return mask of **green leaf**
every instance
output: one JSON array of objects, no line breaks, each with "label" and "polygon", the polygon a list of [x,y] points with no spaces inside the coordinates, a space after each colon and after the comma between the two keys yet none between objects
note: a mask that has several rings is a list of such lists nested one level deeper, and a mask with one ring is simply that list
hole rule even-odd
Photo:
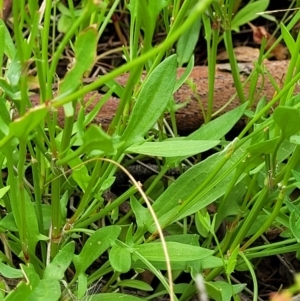
[{"label": "green leaf", "polygon": [[12,279],[17,278],[21,278],[23,277],[23,273],[22,272],[20,269],[16,269],[8,265],[3,263],[4,262],[0,262],[0,272],[1,276]]},{"label": "green leaf", "polygon": [[5,41],[0,41],[1,42],[0,44],[4,46],[5,48],[4,53],[11,59],[13,59],[15,57],[16,53],[16,49],[14,43],[12,39],[9,31],[5,24],[5,23],[1,18],[0,20],[0,26],[4,28],[5,30]]},{"label": "green leaf", "polygon": [[[224,173],[231,169],[232,165],[242,157],[245,153],[244,149],[240,148],[230,155],[230,159],[222,167],[214,178],[212,182],[207,185],[198,193],[191,198],[191,194],[194,193],[214,170],[221,160],[228,155],[228,150],[211,156],[190,168],[168,187],[154,203],[153,207],[161,225],[163,228],[177,220],[194,213],[211,203],[223,195],[226,191],[235,174],[234,171],[230,172],[226,177],[223,177]],[[146,221],[148,230],[152,232],[156,230],[156,227],[153,223],[152,218],[149,217]],[[243,175],[238,179],[236,184],[243,179]]]},{"label": "green leaf", "polygon": [[[212,250],[210,250],[196,246],[188,245],[175,242],[166,242],[167,248],[171,263],[176,262],[187,261],[187,253],[188,255],[188,260],[191,261],[199,260],[209,256],[215,252]],[[151,261],[161,261],[165,262],[166,259],[163,250],[162,245],[159,241],[154,243],[146,243],[142,245],[135,246],[137,252],[148,260]]]},{"label": "green leaf", "polygon": [[[4,136],[8,135],[9,131],[9,124],[11,123],[10,114],[7,107],[6,102],[6,101],[4,98],[0,97],[0,130],[3,134]],[[3,136],[1,135],[0,137],[2,138]]]},{"label": "green leaf", "polygon": [[[131,196],[130,201],[130,205],[133,211],[136,218],[136,221],[138,229],[143,229],[146,223],[146,219],[149,218],[149,210],[142,205],[136,198],[135,196]],[[0,222],[1,224],[1,220]]]},{"label": "green leaf", "polygon": [[75,151],[70,151],[68,156],[56,162],[59,166],[60,165],[64,164],[77,158],[84,153],[88,153],[97,152],[97,155],[102,154],[114,154],[116,149],[120,144],[115,144],[111,136],[104,132],[102,128],[96,125],[91,125],[86,132],[82,138],[83,142],[81,146]]},{"label": "green leaf", "polygon": [[122,246],[118,244],[114,244],[116,245],[113,245],[109,253],[109,260],[112,267],[115,271],[122,273],[126,273],[130,270],[131,266],[131,254],[129,250],[125,247]]},{"label": "green leaf", "polygon": [[243,104],[229,111],[208,123],[203,125],[197,130],[188,136],[186,139],[195,140],[217,140],[221,138],[228,133],[241,118],[243,115],[249,103],[248,101]]},{"label": "green leaf", "polygon": [[6,79],[2,78],[0,78],[0,89],[4,91],[7,96],[14,100],[20,101],[21,96],[20,91],[17,90],[8,83]]},{"label": "green leaf", "polygon": [[296,44],[292,36],[289,31],[285,26],[283,23],[280,23],[281,30],[282,36],[284,40],[284,41],[288,48],[290,52],[291,53],[292,53],[296,46]]},{"label": "green leaf", "polygon": [[12,87],[16,87],[18,85],[22,70],[21,69],[21,64],[19,59],[16,55],[11,62],[5,75],[7,79]]},{"label": "green leaf", "polygon": [[264,12],[267,8],[269,4],[269,0],[259,0],[248,4],[238,11],[236,15],[234,16],[232,20],[231,25],[232,30],[237,31],[240,26],[246,24],[251,21],[259,17],[260,16],[256,13]]},{"label": "green leaf", "polygon": [[180,243],[185,244],[196,246],[199,246],[199,235],[195,234],[179,234],[177,235],[173,235],[167,236],[165,237],[165,241],[169,241],[176,242]]},{"label": "green leaf", "polygon": [[[59,281],[58,281],[54,279],[43,279],[45,280],[41,280],[37,286],[26,300],[29,301],[58,301],[60,297],[61,293],[61,287]],[[22,300],[24,300],[23,297]]]},{"label": "green leaf", "polygon": [[162,142],[145,142],[140,145],[133,145],[126,149],[126,153],[135,153],[147,155],[152,156],[173,157],[182,156],[188,157],[208,150],[214,147],[221,142],[218,140],[185,140],[187,139],[181,140],[173,140],[165,140]]},{"label": "green leaf", "polygon": [[26,114],[10,123],[9,128],[9,135],[17,137],[20,139],[25,139],[34,128],[43,120],[44,120],[46,115],[48,111],[48,107],[45,105],[40,105],[29,110]]},{"label": "green leaf", "polygon": [[6,186],[1,188],[0,189],[0,199],[3,198],[4,195],[10,190],[10,186]]},{"label": "green leaf", "polygon": [[125,142],[125,148],[136,143],[140,143],[145,135],[163,113],[173,92],[176,81],[176,56],[174,55],[164,60],[162,63],[158,65],[145,81],[138,96],[129,119],[128,124],[121,138],[121,140]]},{"label": "green leaf", "polygon": [[[190,269],[188,268],[194,265],[199,266],[203,269],[210,269],[222,267],[224,266],[224,263],[221,258],[219,258],[214,256],[210,256],[199,260],[191,261],[187,260],[179,262],[180,261],[174,262],[172,262],[171,267],[172,267],[172,271],[182,271]],[[149,269],[149,268],[145,263],[140,260],[136,260],[138,261],[132,262],[132,268],[135,269]],[[161,270],[165,270],[167,269],[165,261],[151,261],[151,264],[157,269]]]},{"label": "green leaf", "polygon": [[[78,36],[74,46],[75,58],[75,63],[72,68],[67,74],[59,86],[59,95],[63,97],[68,94],[74,91],[79,87],[82,82],[82,78],[85,72],[89,70],[95,62],[96,56],[97,39],[98,34],[96,29],[93,27],[89,27],[82,31]],[[74,109],[72,103],[68,103],[64,105],[65,115],[68,117],[74,115]]]},{"label": "green leaf", "polygon": [[291,212],[289,220],[289,227],[292,233],[296,239],[299,244],[300,240],[300,217],[299,213],[295,210]]},{"label": "green leaf", "polygon": [[127,287],[136,289],[144,291],[153,291],[153,288],[148,284],[142,281],[133,279],[125,279],[127,280],[123,280],[119,281],[115,286],[112,287]]},{"label": "green leaf", "polygon": [[87,276],[84,274],[79,274],[78,277],[78,285],[77,294],[78,300],[84,300],[84,296],[86,295],[88,289],[87,288]]},{"label": "green leaf", "polygon": [[29,297],[32,292],[30,286],[26,283],[23,281],[22,281],[18,283],[18,284],[15,288],[15,289],[10,292],[6,297],[4,300],[7,301],[18,301],[22,300],[27,301]]},{"label": "green leaf", "polygon": [[89,296],[89,301],[142,301],[145,300],[131,295],[122,294],[118,293],[105,293],[101,294],[98,294]]},{"label": "green leaf", "polygon": [[287,139],[291,136],[296,133],[300,130],[300,121],[299,123],[300,117],[300,113],[297,109],[290,107],[276,107],[273,116],[275,122],[280,128],[282,132],[283,138]]},{"label": "green leaf", "polygon": [[163,8],[167,6],[170,1],[171,0],[156,0],[152,1],[149,1],[148,4],[149,13],[152,17],[154,21],[155,23],[156,21],[156,19],[159,13]]},{"label": "green leaf", "polygon": [[72,19],[68,16],[64,14],[62,14],[58,21],[57,26],[57,28],[58,32],[63,33],[65,33],[71,28],[72,24]]},{"label": "green leaf", "polygon": [[[221,138],[230,131],[243,115],[248,105],[248,102],[245,103],[213,120],[208,123],[203,125],[197,130],[184,139],[184,140],[217,140]],[[186,157],[178,157],[176,158],[166,158],[166,165],[171,166],[174,162],[179,162]]]},{"label": "green leaf", "polygon": [[237,261],[237,257],[239,253],[240,248],[239,244],[233,251],[230,255],[228,261],[226,268],[226,273],[228,276],[232,274],[234,272]]},{"label": "green leaf", "polygon": [[21,263],[21,267],[23,271],[23,278],[25,275],[26,279],[26,282],[23,281],[19,282],[15,289],[8,294],[5,299],[5,301],[15,301],[24,300],[28,301],[33,292],[38,286],[40,282],[40,279],[34,268],[32,264],[30,264],[26,266],[22,264]]},{"label": "green leaf", "polygon": [[255,144],[249,146],[247,149],[251,155],[252,156],[258,156],[264,154],[269,154],[273,153],[274,150],[277,142],[278,141],[278,137],[266,141],[262,141]]},{"label": "green leaf", "polygon": [[300,136],[298,135],[293,135],[291,136],[289,141],[294,144],[300,145]]},{"label": "green leaf", "polygon": [[73,260],[76,270],[76,274],[80,274],[84,273],[89,266],[102,254],[110,247],[112,241],[115,241],[119,235],[121,231],[121,227],[117,226],[106,226],[105,228],[101,228],[96,231],[88,238],[83,247],[79,255],[74,255]]},{"label": "green leaf", "polygon": [[[176,82],[173,93],[174,92],[177,91],[185,82],[189,77],[192,71],[193,71],[194,65],[194,56],[191,56],[190,61],[189,59],[188,65],[184,68],[182,73],[178,79],[177,78]],[[177,104],[172,100],[173,105],[175,108]]]},{"label": "green leaf", "polygon": [[294,177],[297,182],[300,182],[300,172],[296,171],[297,170],[292,170],[292,173]]},{"label": "green leaf", "polygon": [[66,270],[69,266],[73,258],[75,247],[75,242],[71,241],[61,249],[60,249],[58,253],[54,258],[51,263],[47,265],[45,269],[43,278],[45,279],[49,279],[62,280],[64,276],[64,274]]},{"label": "green leaf", "polygon": [[6,230],[14,232],[18,232],[18,228],[16,224],[15,219],[13,212],[10,212],[0,220],[0,227]]},{"label": "green leaf", "polygon": [[246,286],[246,284],[241,284],[233,285],[228,283],[224,281],[218,281],[214,282],[205,282],[205,284],[209,297],[210,297],[214,300],[219,301],[231,301],[232,299],[233,294],[237,294],[243,290]]},{"label": "green leaf", "polygon": [[178,56],[178,62],[179,66],[181,66],[189,61],[191,57],[194,52],[200,33],[201,25],[201,18],[199,17],[188,30],[185,31],[180,37],[177,43],[177,50],[176,52]]}]

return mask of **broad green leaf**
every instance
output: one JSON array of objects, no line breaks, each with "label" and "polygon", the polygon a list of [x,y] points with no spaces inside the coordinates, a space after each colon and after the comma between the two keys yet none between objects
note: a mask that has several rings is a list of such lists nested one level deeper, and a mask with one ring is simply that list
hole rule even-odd
[{"label": "broad green leaf", "polygon": [[23,276],[23,274],[21,270],[20,269],[16,269],[0,261],[0,272],[1,276],[12,279],[17,278],[22,278]]},{"label": "broad green leaf", "polygon": [[[97,30],[93,27],[89,27],[79,34],[75,43],[75,63],[71,70],[67,73],[65,77],[59,86],[59,95],[63,97],[65,95],[74,91],[79,87],[82,82],[82,78],[85,72],[91,68],[94,63],[96,58],[97,36]],[[67,103],[64,107],[66,117],[67,116],[72,116],[74,113],[73,103]]]},{"label": "broad green leaf", "polygon": [[167,140],[160,142],[145,142],[140,145],[133,145],[126,149],[126,153],[134,153],[143,154],[151,156],[173,157],[182,156],[188,157],[208,150],[214,147],[221,142],[218,140],[189,140],[183,139],[185,140]]},{"label": "broad green leaf", "polygon": [[278,141],[278,137],[266,141],[262,141],[255,144],[250,145],[247,149],[251,155],[252,156],[256,156],[264,154],[269,154],[273,153],[274,150],[277,142]]},{"label": "broad green leaf", "polygon": [[78,154],[76,155],[72,149],[69,149],[66,157],[72,159],[67,159],[66,161],[68,165],[72,171],[72,177],[77,184],[84,193],[86,189],[88,186],[89,181],[90,183],[90,178],[88,170],[86,166],[83,162]]},{"label": "broad green leaf", "polygon": [[97,154],[114,154],[115,150],[121,144],[115,144],[111,136],[104,132],[102,128],[96,125],[91,125],[86,132],[82,138],[83,142],[81,146],[75,151],[70,151],[66,157],[62,159],[57,161],[58,165],[64,164],[77,158],[84,153],[88,153],[97,152]]},{"label": "broad green leaf", "polygon": [[290,107],[276,107],[273,116],[275,122],[280,128],[282,132],[283,137],[286,139],[291,138],[289,137],[296,133],[300,130],[300,121],[299,123],[300,117],[300,113],[297,109]]},{"label": "broad green leaf", "polygon": [[284,41],[288,48],[292,55],[294,48],[295,50],[296,44],[292,36],[289,31],[285,26],[283,23],[280,23],[281,30],[282,36],[284,40]]},{"label": "broad green leaf", "polygon": [[243,290],[246,286],[246,284],[241,284],[233,285],[228,283],[224,281],[218,281],[214,282],[205,282],[206,289],[208,293],[209,297],[216,301],[230,301],[232,300],[232,296],[233,294],[237,294]]},{"label": "broad green leaf", "polygon": [[109,260],[112,267],[115,271],[122,273],[126,273],[130,270],[131,266],[131,254],[129,250],[125,247],[122,246],[118,244],[114,244],[116,245],[113,245],[109,253]]},{"label": "broad green leaf", "polygon": [[29,297],[32,292],[30,286],[26,283],[24,281],[20,281],[22,282],[19,282],[15,289],[10,292],[6,297],[4,300],[7,301],[18,301],[22,300],[27,301]]},{"label": "broad green leaf", "polygon": [[6,294],[7,286],[6,282],[3,278],[1,279],[0,280],[0,301],[4,301],[5,296]]},{"label": "broad green leaf", "polygon": [[40,105],[29,110],[26,114],[10,123],[9,128],[9,135],[17,137],[20,139],[25,139],[29,134],[45,117],[48,111],[48,109],[46,105]]},{"label": "broad green leaf", "polygon": [[237,261],[237,257],[239,253],[240,248],[239,244],[233,251],[230,255],[227,264],[226,269],[226,273],[228,276],[232,274],[234,272]]},{"label": "broad green leaf", "polygon": [[9,82],[9,83],[12,87],[16,87],[18,85],[21,75],[22,70],[21,69],[21,64],[19,59],[16,55],[11,62],[7,71],[5,75]]},{"label": "broad green leaf", "polygon": [[197,212],[196,211],[195,218],[195,225],[198,232],[201,236],[207,238],[207,237],[209,233],[209,229],[207,225],[207,220],[209,219],[210,221],[210,217],[207,211],[205,215],[201,211],[201,210]]},{"label": "broad green leaf", "polygon": [[15,219],[13,212],[11,212],[6,215],[0,220],[0,224],[1,228],[5,229],[6,230],[14,232],[18,232],[18,228],[16,224]]},{"label": "broad green leaf", "polygon": [[87,275],[83,274],[79,274],[78,277],[78,285],[77,294],[78,300],[84,300],[84,296],[85,296],[88,290],[87,285]]},{"label": "broad green leaf", "polygon": [[0,97],[0,130],[2,133],[0,136],[2,139],[3,135],[5,136],[9,134],[9,125],[11,121],[9,112],[6,104],[6,100],[4,98]]},{"label": "broad green leaf", "polygon": [[163,8],[167,6],[170,1],[171,0],[156,0],[152,1],[149,1],[148,4],[149,13],[152,17],[154,20],[155,23],[158,15]]},{"label": "broad green leaf", "polygon": [[0,188],[0,199],[3,198],[4,195],[10,190],[10,186],[6,186],[2,188]]},{"label": "broad green leaf", "polygon": [[[242,117],[247,107],[248,103],[249,102],[245,102],[245,103],[213,120],[208,123],[203,125],[197,130],[185,138],[183,140],[217,140],[221,138],[227,134]],[[178,157],[176,158],[166,158],[166,165],[171,166],[174,162],[179,162],[186,157]]]},{"label": "broad green leaf", "polygon": [[180,234],[176,235],[169,235],[165,237],[165,241],[176,242],[189,245],[198,246],[199,246],[199,239],[200,239],[199,235],[195,234]]},{"label": "broad green leaf", "polygon": [[119,235],[121,231],[121,227],[117,226],[105,226],[107,227],[101,228],[96,231],[88,238],[83,247],[79,255],[74,255],[73,260],[76,269],[76,273],[79,274],[84,273],[89,266],[102,254],[110,247],[111,243],[116,240]]},{"label": "broad green leaf", "polygon": [[73,258],[75,247],[75,243],[76,242],[72,241],[66,245],[61,249],[60,249],[58,253],[49,265],[47,265],[45,269],[43,278],[45,279],[49,279],[62,280],[64,276],[64,274],[66,270],[69,266]]},{"label": "broad green leaf", "polygon": [[[191,261],[199,260],[209,256],[215,252],[212,250],[210,250],[196,246],[188,245],[175,242],[166,242],[167,248],[171,263],[174,262],[187,261],[187,253],[188,255],[188,260]],[[142,245],[135,246],[136,251],[145,258],[150,261],[161,261],[165,262],[166,259],[163,250],[161,242],[155,242],[153,243],[146,243]]]},{"label": "broad green leaf", "polygon": [[[234,171],[231,172],[224,177],[224,174],[239,160],[245,155],[245,151],[241,147],[232,154],[228,160],[219,171],[212,181],[207,185],[198,193],[191,198],[191,195],[197,191],[201,185],[210,175],[218,165],[230,152],[230,150],[226,150],[209,157],[205,160],[195,165],[189,169],[183,174],[165,190],[163,194],[154,202],[153,206],[160,223],[163,228],[177,220],[194,213],[208,205],[223,195],[227,191],[228,186],[235,174]],[[147,220],[147,227],[150,232],[155,231],[156,227],[153,222],[150,216]],[[237,182],[241,181],[243,177],[240,177]]]},{"label": "broad green leaf", "polygon": [[[130,204],[133,211],[135,215],[138,229],[143,229],[145,226],[147,218],[149,218],[149,213],[148,209],[143,206],[135,197],[136,196],[132,196],[130,199]],[[0,222],[1,224],[1,220]]]},{"label": "broad green leaf", "polygon": [[161,64],[156,67],[155,69],[144,82],[129,119],[128,124],[120,140],[125,142],[125,148],[133,144],[141,142],[146,134],[162,114],[166,107],[174,89],[176,81],[176,56],[174,55],[164,60]]},{"label": "broad green leaf", "polygon": [[194,52],[200,33],[201,25],[201,18],[199,17],[193,24],[190,28],[183,33],[178,40],[176,52],[178,56],[178,58],[177,58],[179,66],[181,66],[189,61],[191,57]]},{"label": "broad green leaf", "polygon": [[289,227],[292,233],[296,239],[299,244],[300,240],[300,217],[299,213],[295,210],[291,212],[289,220]]},{"label": "broad green leaf", "polygon": [[244,7],[239,10],[232,20],[231,25],[232,30],[237,31],[238,31],[240,26],[246,24],[251,21],[259,17],[257,13],[264,12],[267,8],[269,4],[269,0],[258,0],[244,6]]},{"label": "broad green leaf", "polygon": [[26,214],[26,235],[28,244],[28,250],[34,254],[35,250],[37,244],[40,239],[40,235],[39,231],[37,218],[35,209],[32,202],[26,198],[26,213],[25,212],[22,214]]},{"label": "broad green leaf", "polygon": [[54,279],[48,279],[41,280],[37,286],[30,295],[26,301],[58,301],[60,297],[61,293],[61,287],[59,281]]},{"label": "broad green leaf", "polygon": [[248,105],[248,102],[245,103],[229,111],[208,123],[203,125],[197,130],[188,136],[186,139],[193,140],[217,140],[221,138],[227,134],[242,117]]},{"label": "broad green leaf", "polygon": [[12,39],[9,31],[7,27],[6,26],[5,22],[1,19],[0,20],[0,26],[4,28],[5,30],[5,41],[0,41],[2,46],[0,47],[5,47],[4,53],[11,59],[12,59],[15,57],[16,53],[16,49],[14,43]]},{"label": "broad green leaf", "polygon": [[89,296],[89,301],[140,301],[145,300],[131,295],[122,294],[118,293],[104,293],[102,294],[98,294]]},{"label": "broad green leaf", "polygon": [[292,135],[289,140],[291,143],[295,144],[300,145],[300,136],[298,135]]},{"label": "broad green leaf", "polygon": [[89,153],[95,150],[98,150],[103,152],[107,154],[113,154],[115,150],[115,146],[113,142],[112,137],[105,133],[103,129],[100,127],[95,125],[91,125],[88,129],[86,133],[83,137],[83,143],[81,147],[81,151]]},{"label": "broad green leaf", "polygon": [[[26,238],[28,246],[29,251],[33,254],[35,254],[35,250],[37,242],[40,240],[40,235],[37,218],[36,211],[32,201],[31,200],[28,194],[25,189],[25,212],[20,213],[25,215],[26,223]],[[18,226],[19,228],[23,225],[19,224]]]},{"label": "broad green leaf", "polygon": [[[200,259],[202,260],[191,261],[186,259],[185,261],[181,261],[173,262],[171,263],[172,271],[182,271],[187,270],[192,266],[194,265],[201,266],[202,269],[210,269],[222,267],[224,266],[224,263],[221,258],[219,258],[214,256],[210,256],[208,257]],[[148,269],[148,267],[145,263],[140,260],[136,260],[138,261],[132,261],[132,268],[135,269]],[[157,269],[161,270],[165,270],[167,269],[165,261],[151,261],[151,264]]]},{"label": "broad green leaf", "polygon": [[68,16],[64,14],[62,14],[58,21],[57,26],[57,28],[58,32],[63,33],[65,33],[71,28],[72,24],[72,19]]},{"label": "broad green leaf", "polygon": [[126,287],[133,288],[144,291],[153,291],[153,289],[149,284],[139,280],[131,279],[125,279],[127,280],[122,280],[117,283],[114,287]]},{"label": "broad green leaf", "polygon": [[7,80],[3,78],[0,78],[0,90],[4,91],[7,96],[14,100],[20,101],[21,95],[19,90],[17,90],[7,82]]},{"label": "broad green leaf", "polygon": [[300,172],[296,171],[297,170],[292,170],[292,173],[294,177],[297,182],[300,182]]}]

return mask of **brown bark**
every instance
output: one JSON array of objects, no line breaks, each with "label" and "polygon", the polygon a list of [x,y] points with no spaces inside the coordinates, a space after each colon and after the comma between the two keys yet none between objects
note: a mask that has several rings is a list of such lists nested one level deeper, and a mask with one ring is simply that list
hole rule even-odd
[{"label": "brown bark", "polygon": [[12,7],[12,1],[14,0],[4,0],[3,3],[3,7],[1,12],[0,10],[0,19],[4,19],[2,20],[6,21],[10,14]]},{"label": "brown bark", "polygon": [[[188,104],[176,112],[176,120],[179,133],[189,133],[195,130],[204,122],[203,115],[196,97],[187,84],[184,84],[174,95],[176,103],[182,103],[189,99]],[[235,95],[236,91],[228,64],[219,64],[216,68],[213,112],[217,111],[222,107]],[[196,87],[198,95],[205,110],[207,109],[208,89],[208,68],[204,66],[202,67],[195,67],[192,72],[190,78],[194,83]],[[103,107],[93,122],[98,124],[102,124],[103,128],[107,129],[116,111],[120,99],[112,97],[108,101]],[[266,61],[265,66],[280,87],[288,66],[289,61]],[[273,86],[270,82],[266,74],[264,76],[260,75],[255,96],[257,100],[264,96],[269,100],[274,96],[275,90]],[[248,75],[251,71],[253,67],[253,63],[244,63],[240,65],[240,76],[243,82],[247,79]],[[85,96],[86,101],[92,96],[96,98],[91,106],[87,111],[90,111],[95,103],[102,97],[98,92],[92,92]],[[236,97],[226,108],[221,114],[234,108],[240,104],[240,100]],[[115,79],[122,85],[125,85],[127,78],[126,74]],[[63,126],[63,111],[59,109],[59,124]],[[37,95],[32,97],[32,101],[35,105],[40,101]],[[248,83],[243,89],[247,98],[249,88]],[[185,70],[182,68],[178,70],[178,77]],[[300,91],[299,87],[296,87],[296,91]]]}]

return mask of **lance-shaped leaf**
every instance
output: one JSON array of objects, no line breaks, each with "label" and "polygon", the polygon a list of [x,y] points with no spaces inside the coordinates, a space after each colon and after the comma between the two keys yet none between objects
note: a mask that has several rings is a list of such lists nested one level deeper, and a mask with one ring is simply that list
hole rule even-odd
[{"label": "lance-shaped leaf", "polygon": [[140,143],[147,132],[154,124],[162,114],[166,107],[174,89],[176,81],[176,56],[174,55],[164,60],[149,76],[145,81],[142,87],[131,114],[126,128],[121,138],[122,141],[125,141],[125,148],[135,143]]}]

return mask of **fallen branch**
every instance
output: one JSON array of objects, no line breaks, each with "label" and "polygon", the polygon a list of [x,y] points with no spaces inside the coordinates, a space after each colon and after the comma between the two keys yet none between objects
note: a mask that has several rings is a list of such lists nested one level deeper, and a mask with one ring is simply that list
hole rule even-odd
[{"label": "fallen branch", "polygon": [[[183,103],[189,100],[188,104],[176,112],[176,120],[178,132],[186,134],[192,132],[198,128],[205,122],[197,98],[200,99],[202,105],[205,111],[207,107],[208,89],[208,68],[204,66],[194,67],[189,79],[195,84],[197,96],[186,83],[176,92],[174,96],[176,103]],[[214,96],[213,112],[220,110],[229,100],[235,96],[236,92],[229,66],[229,64],[218,64],[216,70]],[[120,99],[111,97],[103,107],[93,122],[101,124],[105,130],[112,120],[118,105]],[[265,66],[276,82],[280,88],[281,87],[288,65],[289,61],[265,61]],[[257,102],[263,95],[269,100],[273,97],[276,91],[274,87],[269,80],[267,74],[259,75],[255,98]],[[253,67],[253,63],[241,63],[240,68],[241,80],[244,82],[252,71]],[[97,92],[91,92],[84,97],[87,102],[93,95],[94,101],[87,111],[88,113],[103,95]],[[239,100],[236,96],[233,101],[223,110],[216,115],[222,114],[234,108],[240,104]],[[64,115],[63,110],[61,108],[58,113],[58,124],[63,127]],[[125,85],[128,77],[126,74],[115,79],[122,85]],[[39,102],[39,95],[32,95],[32,104],[37,105]],[[249,90],[249,83],[244,86],[244,92],[247,98]],[[181,68],[177,70],[179,77],[185,69]],[[300,88],[297,86],[295,91],[299,92]]]}]

